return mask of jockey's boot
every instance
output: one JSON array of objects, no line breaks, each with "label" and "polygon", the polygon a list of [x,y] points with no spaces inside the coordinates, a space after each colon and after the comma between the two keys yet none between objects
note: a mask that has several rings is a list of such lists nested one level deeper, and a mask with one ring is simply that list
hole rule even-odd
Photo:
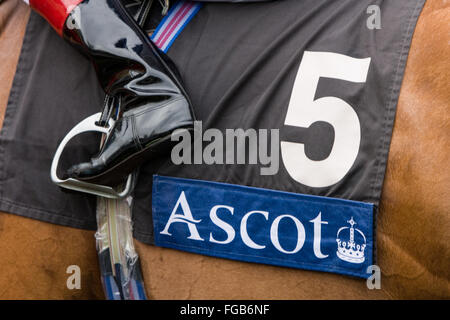
[{"label": "jockey's boot", "polygon": [[100,152],[88,162],[72,166],[66,173],[65,178],[71,177],[88,182],[104,184],[113,186],[125,180],[126,176],[145,161],[162,152],[167,152],[172,144],[170,136],[173,131],[180,128],[193,129],[194,116],[189,99],[180,81],[176,70],[167,57],[155,45],[136,23],[119,0],[30,0],[30,5],[44,17],[62,37],[85,53],[93,62],[101,85],[105,92],[120,104],[120,115]]}]

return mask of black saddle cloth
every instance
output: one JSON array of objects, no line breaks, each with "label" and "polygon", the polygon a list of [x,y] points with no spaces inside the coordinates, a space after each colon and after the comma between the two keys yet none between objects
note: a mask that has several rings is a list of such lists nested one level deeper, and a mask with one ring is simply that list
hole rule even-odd
[{"label": "black saddle cloth", "polygon": [[[348,174],[339,182],[329,187],[315,188],[299,183],[291,177],[280,157],[280,167],[277,175],[263,176],[259,174],[260,165],[173,165],[169,156],[143,166],[135,193],[133,213],[135,238],[143,242],[152,243],[151,191],[153,174],[217,181],[301,193],[379,203],[397,102],[414,28],[425,0],[341,0],[285,0],[281,1],[243,4],[219,3],[205,5],[179,36],[168,53],[179,69],[194,106],[198,119],[203,121],[203,128],[280,129],[282,139],[300,139],[312,152],[311,157],[320,157],[327,153],[333,141],[332,129],[325,123],[314,126],[314,130],[290,128],[284,124],[297,72],[305,51],[334,53],[357,58],[372,58],[365,84],[323,78],[319,82],[315,97],[337,97],[352,105],[361,123],[361,144],[357,159]],[[67,132],[81,120],[99,111],[104,96],[89,62],[56,35],[39,16],[33,13],[30,18],[0,137],[0,210],[53,223],[80,228],[95,229],[95,197],[63,192],[51,182],[49,174],[51,161],[57,146]],[[84,160],[98,148],[98,140],[94,137],[76,139],[70,146],[66,163]],[[377,4],[381,10],[381,29],[368,28],[368,8]]]}]

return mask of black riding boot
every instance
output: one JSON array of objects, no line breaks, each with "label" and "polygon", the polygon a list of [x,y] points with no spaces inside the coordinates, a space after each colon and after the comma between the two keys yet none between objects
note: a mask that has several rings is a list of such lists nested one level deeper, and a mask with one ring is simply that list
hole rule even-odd
[{"label": "black riding boot", "polygon": [[[120,115],[99,154],[86,163],[76,165],[69,169],[66,176],[90,182],[113,185],[123,181],[129,173],[145,161],[162,152],[167,152],[171,145],[170,135],[175,130],[181,128],[192,129],[194,117],[188,97],[180,82],[173,66],[169,66],[167,57],[154,45],[125,9],[119,0],[94,1],[64,0],[42,0],[40,7],[36,4],[37,9],[63,37],[88,55],[93,62],[101,85],[107,94],[112,97],[120,107]],[[79,2],[69,13],[63,24],[45,12],[45,7],[42,2],[64,4],[71,1]],[[39,0],[33,1],[39,4]]]}]

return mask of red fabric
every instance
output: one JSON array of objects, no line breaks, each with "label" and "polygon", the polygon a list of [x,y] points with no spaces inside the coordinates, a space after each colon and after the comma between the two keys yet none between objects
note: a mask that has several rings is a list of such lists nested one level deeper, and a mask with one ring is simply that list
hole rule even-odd
[{"label": "red fabric", "polygon": [[30,6],[48,21],[55,30],[61,35],[62,35],[63,26],[69,14],[82,0],[30,0]]}]

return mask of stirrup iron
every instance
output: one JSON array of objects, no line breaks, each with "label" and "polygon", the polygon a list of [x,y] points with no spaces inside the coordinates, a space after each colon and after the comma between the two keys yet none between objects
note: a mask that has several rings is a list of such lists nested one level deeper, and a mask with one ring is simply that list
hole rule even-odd
[{"label": "stirrup iron", "polygon": [[111,116],[108,120],[108,125],[104,127],[97,124],[102,117],[102,113],[97,113],[88,117],[76,125],[64,138],[58,147],[53,159],[51,167],[51,180],[60,187],[111,199],[118,199],[127,197],[133,190],[136,180],[136,174],[132,173],[129,175],[124,185],[122,190],[117,190],[113,187],[102,185],[85,182],[74,178],[60,179],[57,174],[57,170],[61,155],[64,149],[71,139],[82,133],[89,132],[99,132],[105,134],[107,137],[114,126],[115,121]]}]

